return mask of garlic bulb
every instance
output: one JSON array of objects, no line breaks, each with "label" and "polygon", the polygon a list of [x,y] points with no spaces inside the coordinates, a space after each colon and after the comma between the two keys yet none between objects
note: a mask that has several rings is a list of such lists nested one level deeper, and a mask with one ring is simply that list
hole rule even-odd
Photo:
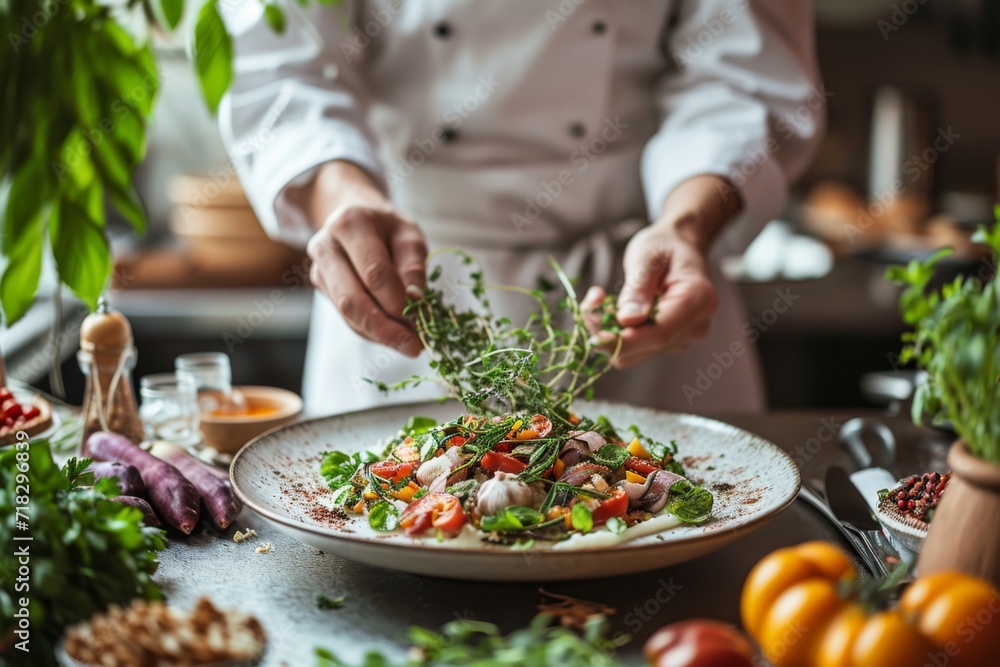
[{"label": "garlic bulb", "polygon": [[531,488],[519,479],[516,474],[497,472],[494,477],[482,483],[479,488],[476,498],[478,512],[484,516],[492,516],[505,507],[514,506],[528,506],[533,502],[534,494]]},{"label": "garlic bulb", "polygon": [[441,456],[432,458],[422,463],[418,469],[416,475],[417,482],[423,486],[427,486],[436,478],[441,475],[450,471],[452,467],[452,463],[448,456]]}]

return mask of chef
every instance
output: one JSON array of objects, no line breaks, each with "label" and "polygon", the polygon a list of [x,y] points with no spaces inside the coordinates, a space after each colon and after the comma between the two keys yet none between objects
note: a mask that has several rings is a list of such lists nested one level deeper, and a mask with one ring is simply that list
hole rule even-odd
[{"label": "chef", "polygon": [[[619,292],[618,319],[624,327],[620,358],[597,392],[604,398],[684,411],[759,410],[766,404],[752,334],[734,288],[717,272],[718,257],[740,253],[762,226],[783,210],[787,184],[806,167],[823,125],[824,92],[818,82],[809,3],[804,0],[347,0],[335,6],[286,4],[286,28],[277,35],[263,18],[262,3],[253,0],[229,9],[226,19],[235,40],[235,79],[220,114],[223,137],[250,200],[269,235],[308,249],[316,291],[304,382],[307,410],[314,413],[342,412],[434,394],[433,386],[386,398],[363,379],[390,381],[428,372],[427,358],[401,310],[426,283],[428,249],[456,245],[482,261],[489,284],[534,287],[552,277],[549,256],[579,279],[585,305]],[[496,312],[522,322],[533,302],[500,292],[491,296]],[[461,279],[446,266],[446,282]]]}]

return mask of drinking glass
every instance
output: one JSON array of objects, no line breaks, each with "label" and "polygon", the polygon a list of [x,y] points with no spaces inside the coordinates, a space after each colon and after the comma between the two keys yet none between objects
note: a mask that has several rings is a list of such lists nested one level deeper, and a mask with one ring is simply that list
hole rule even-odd
[{"label": "drinking glass", "polygon": [[190,377],[195,384],[199,411],[206,413],[220,412],[227,413],[239,413],[245,411],[246,407],[245,399],[239,390],[234,390],[232,386],[232,371],[229,357],[225,353],[215,352],[203,352],[180,355],[175,360],[176,374]]},{"label": "drinking glass", "polygon": [[164,373],[144,376],[140,381],[140,394],[141,400],[140,413],[148,440],[167,440],[186,447],[197,444],[201,439],[199,428],[200,421],[197,400],[196,385],[190,376],[173,373]]}]

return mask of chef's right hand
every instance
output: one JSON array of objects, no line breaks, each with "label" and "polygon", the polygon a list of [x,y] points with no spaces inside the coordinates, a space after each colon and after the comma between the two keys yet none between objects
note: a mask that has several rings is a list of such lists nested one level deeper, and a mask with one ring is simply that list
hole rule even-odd
[{"label": "chef's right hand", "polygon": [[408,356],[416,357],[423,348],[411,324],[404,319],[403,312],[408,296],[420,298],[426,282],[426,247],[422,233],[413,221],[398,212],[362,170],[347,162],[336,162],[322,167],[308,196],[308,207],[314,214],[325,210],[328,214],[307,245],[307,252],[312,261],[310,276],[312,283],[330,299],[353,330],[365,338],[391,347]]}]

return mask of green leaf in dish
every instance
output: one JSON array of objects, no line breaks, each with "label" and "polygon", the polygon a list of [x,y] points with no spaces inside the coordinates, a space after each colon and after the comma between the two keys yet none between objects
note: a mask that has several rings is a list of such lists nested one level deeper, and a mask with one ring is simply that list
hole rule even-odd
[{"label": "green leaf in dish", "polygon": [[369,524],[375,531],[386,532],[391,531],[398,527],[399,523],[399,513],[395,505],[387,501],[382,501],[372,506],[369,510]]},{"label": "green leaf in dish", "polygon": [[674,483],[670,489],[666,510],[678,518],[682,523],[697,525],[706,522],[711,516],[714,499],[710,491],[687,480],[683,479]]},{"label": "green leaf in dish", "polygon": [[593,517],[591,511],[582,502],[578,502],[571,508],[571,521],[573,528],[583,533],[589,533],[593,528]]}]

